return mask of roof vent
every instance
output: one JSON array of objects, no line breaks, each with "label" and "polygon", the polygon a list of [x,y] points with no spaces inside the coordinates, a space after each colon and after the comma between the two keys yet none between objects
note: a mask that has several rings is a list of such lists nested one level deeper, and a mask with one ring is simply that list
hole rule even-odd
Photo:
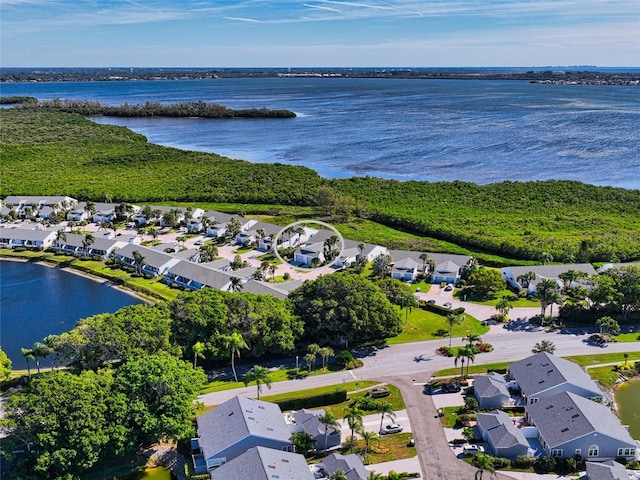
[{"label": "roof vent", "polygon": [[576,413],[572,415],[572,418],[576,418],[580,416],[578,415],[580,414]]},{"label": "roof vent", "polygon": [[283,459],[285,458],[281,459],[283,461],[281,462],[288,463],[289,463],[289,460],[287,459]]},{"label": "roof vent", "polygon": [[554,370],[553,369],[549,369],[547,372],[547,374],[552,373]]},{"label": "roof vent", "polygon": [[276,469],[276,466],[274,465],[270,465],[269,463],[268,468],[275,469]]},{"label": "roof vent", "polygon": [[554,407],[553,405],[548,405],[547,404],[546,409],[550,409]]},{"label": "roof vent", "polygon": [[255,422],[255,417],[249,416],[248,419],[250,420],[254,420]]},{"label": "roof vent", "polygon": [[273,431],[275,430],[271,427],[266,427],[266,430],[269,431]]},{"label": "roof vent", "polygon": [[568,427],[564,427],[561,431],[561,432],[565,432],[569,431],[569,428]]},{"label": "roof vent", "polygon": [[527,363],[526,366],[532,366],[532,363]]}]

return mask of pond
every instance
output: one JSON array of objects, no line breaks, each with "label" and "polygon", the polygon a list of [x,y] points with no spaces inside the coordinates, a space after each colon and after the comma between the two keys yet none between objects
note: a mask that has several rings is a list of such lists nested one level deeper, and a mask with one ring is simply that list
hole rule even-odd
[{"label": "pond", "polygon": [[152,468],[147,468],[141,471],[128,475],[124,477],[121,477],[117,480],[173,480],[170,470],[163,467],[156,467]]},{"label": "pond", "polygon": [[640,440],[640,379],[635,379],[626,382],[616,389],[615,398],[618,408],[618,412],[622,422],[625,425],[629,425],[629,430],[632,437],[637,440]]}]

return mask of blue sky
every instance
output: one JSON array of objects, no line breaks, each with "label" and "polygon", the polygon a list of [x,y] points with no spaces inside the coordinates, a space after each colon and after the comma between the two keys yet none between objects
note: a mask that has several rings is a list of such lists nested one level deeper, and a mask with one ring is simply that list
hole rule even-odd
[{"label": "blue sky", "polygon": [[0,63],[6,67],[136,66],[203,67],[405,66],[411,67],[592,65],[605,66],[640,66],[640,0],[300,0],[182,0],[0,0]]}]

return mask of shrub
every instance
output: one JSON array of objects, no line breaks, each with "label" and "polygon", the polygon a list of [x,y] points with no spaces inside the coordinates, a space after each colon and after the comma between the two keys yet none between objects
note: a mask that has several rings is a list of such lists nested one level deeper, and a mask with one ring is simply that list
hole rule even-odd
[{"label": "shrub", "polygon": [[539,457],[535,460],[534,465],[534,470],[538,473],[542,473],[542,474],[551,472],[555,470],[557,466],[557,462],[554,457],[546,456],[542,456],[544,457]]},{"label": "shrub", "polygon": [[319,395],[302,396],[298,396],[295,398],[278,401],[274,402],[279,405],[282,411],[293,410],[298,410],[304,408],[313,408],[321,406],[338,404],[347,400],[347,394],[346,390],[341,389],[339,390]]},{"label": "shrub", "polygon": [[12,250],[15,252],[23,252],[27,250],[26,247],[16,247]]},{"label": "shrub", "polygon": [[453,355],[452,349],[443,345],[436,350],[436,354],[447,357],[452,357]]},{"label": "shrub", "polygon": [[514,461],[512,463],[513,467],[521,469],[525,469],[530,467],[536,462],[535,458],[529,457],[525,455],[518,455]]},{"label": "shrub", "polygon": [[150,274],[145,273],[144,276],[145,279],[150,280],[154,278],[154,276]]},{"label": "shrub", "polygon": [[336,358],[336,363],[341,366],[346,368],[348,365],[353,363],[354,358],[352,354],[347,350],[342,350],[338,355]]},{"label": "shrub", "polygon": [[351,404],[357,406],[361,409],[367,411],[372,411],[377,410],[378,406],[381,405],[379,401],[373,398],[369,397],[359,396],[354,399]]},{"label": "shrub", "polygon": [[291,276],[289,272],[284,272],[283,277],[284,280],[287,281],[291,278]]},{"label": "shrub", "polygon": [[475,412],[478,408],[478,402],[476,398],[474,397],[468,396],[470,397],[465,398],[465,409],[470,412]]},{"label": "shrub", "polygon": [[511,462],[509,459],[500,457],[492,457],[492,461],[494,468],[499,469],[503,469],[508,468],[511,466]]}]

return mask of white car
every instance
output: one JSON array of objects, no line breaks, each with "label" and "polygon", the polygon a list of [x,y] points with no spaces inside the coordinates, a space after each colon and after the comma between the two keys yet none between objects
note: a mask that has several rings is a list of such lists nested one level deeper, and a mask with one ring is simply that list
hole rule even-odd
[{"label": "white car", "polygon": [[466,455],[474,455],[478,453],[484,453],[485,451],[484,447],[480,445],[471,444],[469,445],[465,445],[463,448],[463,453]]},{"label": "white car", "polygon": [[383,427],[380,431],[380,435],[384,435],[388,434],[399,433],[403,431],[403,427],[400,425],[396,423],[392,424],[390,424]]},{"label": "white car", "polygon": [[200,246],[204,244],[204,240],[203,239],[199,239],[194,242],[195,247],[196,246]]},{"label": "white car", "polygon": [[452,308],[452,306],[451,302],[446,302],[442,305],[446,308],[452,309],[450,308]]}]

